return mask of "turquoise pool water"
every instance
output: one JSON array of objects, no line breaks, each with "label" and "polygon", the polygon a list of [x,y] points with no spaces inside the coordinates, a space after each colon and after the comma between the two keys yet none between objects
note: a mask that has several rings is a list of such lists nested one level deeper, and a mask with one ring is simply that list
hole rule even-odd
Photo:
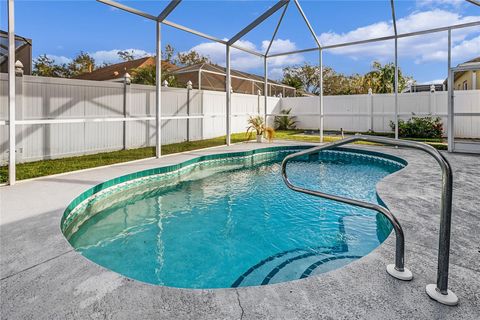
[{"label": "turquoise pool water", "polygon": [[[292,192],[284,184],[281,177],[281,161],[288,152],[269,152],[268,156],[231,158],[226,160],[196,164],[184,173],[167,178],[152,178],[134,183],[126,183],[120,188],[105,190],[102,196],[85,200],[87,204],[75,213],[79,218],[74,226],[64,226],[64,232],[74,248],[96,263],[128,277],[153,284],[185,288],[219,288],[268,284],[297,279],[339,268],[367,254],[381,243],[391,231],[390,223],[375,212]],[[295,184],[367,201],[378,203],[375,186],[383,177],[402,168],[402,163],[370,155],[340,151],[326,151],[315,157],[292,162],[288,167],[289,175]]]}]

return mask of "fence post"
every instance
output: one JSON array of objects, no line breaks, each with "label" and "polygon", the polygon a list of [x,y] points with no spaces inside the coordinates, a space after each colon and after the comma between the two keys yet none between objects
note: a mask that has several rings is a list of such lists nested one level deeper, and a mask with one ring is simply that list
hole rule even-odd
[{"label": "fence post", "polygon": [[199,90],[200,98],[200,112],[202,116],[201,121],[201,140],[204,140],[205,138],[205,133],[204,131],[206,126],[205,121],[206,123],[206,118],[204,106],[205,105],[204,101],[205,97],[205,93],[204,90]]},{"label": "fence post", "polygon": [[435,102],[435,85],[432,84],[430,87],[429,103],[429,107],[428,111],[429,115],[433,115],[432,114],[435,104],[436,100]]},{"label": "fence post", "polygon": [[[187,112],[187,117],[190,117],[190,93],[193,88],[192,83],[190,80],[187,83],[187,107],[186,114]],[[191,119],[187,118],[186,125],[186,135],[187,141],[190,141],[190,120]]]},{"label": "fence post", "polygon": [[373,99],[373,93],[372,88],[369,88],[368,91],[369,106],[370,116],[370,131],[373,132],[374,132],[374,110]]},{"label": "fence post", "polygon": [[261,101],[261,91],[259,88],[257,91],[257,112],[260,117],[261,107],[260,108]]},{"label": "fence post", "polygon": [[[23,102],[24,80],[24,67],[21,61],[17,60],[15,63],[15,90],[16,98],[15,96],[16,103],[15,120],[23,120]],[[16,144],[15,148],[16,152],[16,162],[22,162],[23,154],[23,126],[16,125],[15,130],[15,134],[17,138],[16,140]]]},{"label": "fence post", "polygon": [[123,124],[123,148],[125,151],[128,147],[127,142],[128,136],[128,132],[127,117],[129,117],[130,106],[131,84],[131,76],[127,73],[125,73],[124,78],[124,91],[123,112],[124,119]]}]

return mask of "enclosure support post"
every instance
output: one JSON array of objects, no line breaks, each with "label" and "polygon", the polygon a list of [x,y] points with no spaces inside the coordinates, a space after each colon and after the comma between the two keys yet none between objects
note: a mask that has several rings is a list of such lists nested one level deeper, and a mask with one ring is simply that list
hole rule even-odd
[{"label": "enclosure support post", "polygon": [[16,134],[16,128],[15,97],[16,93],[15,86],[15,42],[14,19],[14,0],[8,0],[8,92],[9,114],[9,145],[8,180],[9,185],[14,185],[16,181]]},{"label": "enclosure support post", "polygon": [[193,87],[192,88],[192,83],[193,82],[189,81],[187,83],[187,106],[186,113],[188,118],[186,120],[186,140],[189,141],[190,141],[190,100],[190,94]]},{"label": "enclosure support post", "polygon": [[323,93],[323,51],[321,47],[319,50],[319,109],[320,119],[319,127],[320,143],[323,143],[324,137],[324,114]]},{"label": "enclosure support post", "polygon": [[453,95],[453,75],[451,71],[451,28],[448,31],[448,58],[447,87],[448,92],[447,95],[448,117],[447,121],[448,121],[447,127],[448,147],[448,152],[453,152],[454,142],[454,109],[453,102],[454,104]]},{"label": "enclosure support post", "polygon": [[226,144],[229,145],[231,144],[231,77],[230,54],[230,46],[226,44],[226,89],[225,87],[226,93]]},{"label": "enclosure support post", "polygon": [[373,92],[372,88],[369,88],[368,90],[368,94],[370,113],[370,131],[373,132],[374,132],[374,111],[373,96]]},{"label": "enclosure support post", "polygon": [[399,127],[398,129],[399,124],[399,120],[398,116],[399,112],[398,97],[398,39],[396,38],[394,39],[395,43],[395,74],[394,87],[395,93],[394,91],[395,99],[395,114],[394,118],[395,124],[395,139],[399,139]]},{"label": "enclosure support post", "polygon": [[[15,123],[17,123],[17,120],[24,120],[24,105],[23,101],[24,87],[24,67],[20,60],[15,61]],[[23,137],[23,132],[19,131],[16,126],[15,135],[15,151],[15,162],[17,163],[22,162],[23,156],[23,149],[22,145]],[[20,137],[20,141],[16,139]]]},{"label": "enclosure support post", "polygon": [[129,115],[130,103],[130,93],[131,89],[130,87],[131,81],[131,77],[127,72],[124,77],[124,95],[123,116],[125,120],[124,122],[123,120],[123,148],[124,150],[128,149],[128,145],[127,147],[128,141],[128,125],[126,119]]},{"label": "enclosure support post", "polygon": [[156,112],[156,157],[160,159],[161,153],[161,23],[156,21],[156,102],[155,106]]},{"label": "enclosure support post", "polygon": [[198,73],[198,90],[201,90],[201,83],[202,73],[201,68]]},{"label": "enclosure support post", "polygon": [[399,121],[398,116],[399,112],[398,99],[398,35],[396,22],[396,18],[394,0],[390,0],[391,8],[392,19],[394,32],[394,58],[395,62],[394,63],[395,67],[394,92],[394,97],[395,103],[394,101],[395,109],[394,117],[395,127],[395,139],[399,139],[399,134],[398,123]]},{"label": "enclosure support post", "polygon": [[266,126],[267,124],[267,110],[268,92],[268,74],[267,76],[268,68],[268,63],[266,55],[264,58],[264,121]]}]

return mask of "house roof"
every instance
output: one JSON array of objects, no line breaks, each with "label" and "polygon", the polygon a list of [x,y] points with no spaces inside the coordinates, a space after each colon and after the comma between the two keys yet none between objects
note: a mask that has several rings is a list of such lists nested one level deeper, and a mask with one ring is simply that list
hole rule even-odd
[{"label": "house roof", "polygon": [[[474,58],[458,65],[459,66],[464,66],[468,65],[472,63],[476,63],[480,62],[480,56],[475,58]],[[455,72],[454,81],[458,80],[466,71],[462,71],[460,72]],[[445,86],[448,82],[448,78],[444,80],[443,84],[445,84]]]},{"label": "house roof", "polygon": [[[86,73],[76,76],[75,79],[103,81],[119,79],[124,77],[125,73],[131,73],[132,70],[140,67],[144,67],[152,65],[155,65],[155,57],[145,57],[138,59],[132,60],[106,66],[95,70],[89,73]],[[162,61],[162,69],[172,70],[177,68],[176,66],[166,61]]]},{"label": "house roof", "polygon": [[[207,71],[214,72],[224,75],[226,74],[226,68],[214,64],[206,63],[199,63],[196,64],[176,69],[171,73],[175,74],[186,73],[203,71]],[[240,77],[260,82],[264,82],[264,77],[249,73],[243,72],[233,69],[230,70],[232,76]],[[270,80],[267,81],[272,84],[280,84],[278,81]],[[294,89],[295,88],[285,85],[280,85]]]},{"label": "house roof", "polygon": [[[4,31],[5,30],[0,30],[0,64],[6,63],[8,59],[8,32]],[[15,35],[15,43],[16,51],[20,50],[21,49],[25,46],[32,46],[32,40],[18,35]]]}]

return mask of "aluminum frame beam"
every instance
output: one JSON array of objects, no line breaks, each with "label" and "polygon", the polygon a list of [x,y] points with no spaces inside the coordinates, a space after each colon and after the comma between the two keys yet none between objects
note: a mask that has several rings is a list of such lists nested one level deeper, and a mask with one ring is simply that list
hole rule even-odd
[{"label": "aluminum frame beam", "polygon": [[16,79],[15,68],[15,55],[16,51],[15,38],[15,32],[14,27],[15,23],[14,14],[14,0],[8,0],[8,53],[8,106],[9,128],[9,150],[8,173],[8,185],[14,185],[16,181],[16,108],[16,92],[15,83]]},{"label": "aluminum frame beam", "polygon": [[448,54],[447,63],[448,67],[447,90],[448,90],[447,97],[447,110],[448,115],[447,122],[448,129],[447,136],[448,152],[454,152],[454,108],[453,103],[454,105],[453,86],[454,82],[453,77],[454,75],[452,71],[451,64],[451,29],[448,32]]},{"label": "aluminum frame beam", "polygon": [[466,0],[466,1],[471,3],[472,4],[479,6],[480,6],[480,1],[476,0]]},{"label": "aluminum frame beam", "polygon": [[270,42],[265,53],[267,56],[270,50],[277,33],[282,22],[286,12],[288,8],[288,6],[290,2],[288,2],[284,7],[284,9],[280,17],[273,34]]},{"label": "aluminum frame beam", "polygon": [[324,111],[323,90],[323,49],[319,49],[319,70],[320,68],[319,77],[319,107],[320,119],[319,128],[320,142],[323,143],[324,141]]},{"label": "aluminum frame beam", "polygon": [[294,0],[296,6],[299,12],[303,18],[314,39],[318,46],[318,48],[322,48],[322,47],[315,32],[305,14],[298,1],[299,0]]},{"label": "aluminum frame beam", "polygon": [[267,113],[268,93],[268,60],[266,56],[265,55],[264,62],[264,122],[266,126],[267,124]]},{"label": "aluminum frame beam", "polygon": [[228,146],[231,145],[231,92],[232,94],[231,85],[231,60],[230,47],[227,43],[226,48],[226,79],[225,83],[226,97],[226,143]]},{"label": "aluminum frame beam", "polygon": [[[219,43],[226,45],[227,41],[218,38],[204,33],[190,28],[179,24],[168,20],[164,20],[162,23],[169,26],[182,31],[193,34],[200,37]],[[264,57],[265,55],[261,53],[251,50],[235,44],[232,44],[231,47],[240,50],[260,57]]]},{"label": "aluminum frame beam", "polygon": [[[313,48],[302,49],[293,51],[292,51],[281,53],[272,54],[267,56],[267,58],[271,58],[281,56],[294,54],[310,52],[317,51],[320,49],[317,47]],[[325,49],[325,47],[322,48]]]},{"label": "aluminum frame beam", "polygon": [[245,35],[269,17],[280,9],[287,4],[288,4],[289,0],[280,0],[273,6],[266,11],[260,16],[247,26],[231,38],[227,43],[230,46],[236,42]]},{"label": "aluminum frame beam", "polygon": [[[173,28],[189,33],[193,34],[211,41],[217,42],[223,44],[227,44],[227,41],[218,38],[196,30],[187,27],[171,21],[166,20],[166,16],[160,22]],[[119,3],[111,0],[96,0],[96,1],[116,8],[125,11],[148,19],[154,21],[158,21],[160,17],[156,17],[150,14],[146,13],[142,11]],[[238,45],[231,45],[231,47],[260,57],[264,57],[264,54],[248,49]],[[172,9],[169,13],[171,13]]]},{"label": "aluminum frame beam", "polygon": [[[396,35],[398,39],[408,37],[441,32],[451,30],[464,28],[476,26],[480,26],[480,21],[472,22],[436,28],[419,31],[412,32],[400,34]],[[325,49],[330,49],[342,47],[369,43],[390,40],[395,39],[395,35],[390,35],[392,36],[387,36],[349,42],[330,45],[326,45],[321,48]],[[269,55],[266,57],[268,58],[280,56],[314,51],[318,50],[318,48],[308,48],[299,50]]]},{"label": "aluminum frame beam", "polygon": [[394,0],[390,0],[391,8],[392,20],[394,31],[394,64],[395,68],[394,81],[394,90],[395,100],[394,104],[395,112],[394,120],[395,124],[395,139],[399,139],[399,132],[398,125],[399,121],[398,116],[399,112],[398,95],[398,83],[399,79],[398,66],[398,36],[395,11]]},{"label": "aluminum frame beam", "polygon": [[181,0],[172,0],[164,9],[158,16],[157,19],[158,22],[161,22],[166,19],[169,14],[180,4]]},{"label": "aluminum frame beam", "polygon": [[102,3],[116,8],[130,13],[135,14],[154,21],[157,21],[158,17],[156,17],[150,14],[146,13],[142,11],[122,4],[114,1],[108,0],[97,0],[97,1]]},{"label": "aluminum frame beam", "polygon": [[155,59],[156,63],[156,97],[155,105],[156,115],[155,119],[156,133],[155,137],[156,145],[156,157],[159,158],[161,157],[161,128],[162,130],[161,121],[161,102],[162,98],[161,91],[161,24],[158,20],[156,23],[156,55]]}]

